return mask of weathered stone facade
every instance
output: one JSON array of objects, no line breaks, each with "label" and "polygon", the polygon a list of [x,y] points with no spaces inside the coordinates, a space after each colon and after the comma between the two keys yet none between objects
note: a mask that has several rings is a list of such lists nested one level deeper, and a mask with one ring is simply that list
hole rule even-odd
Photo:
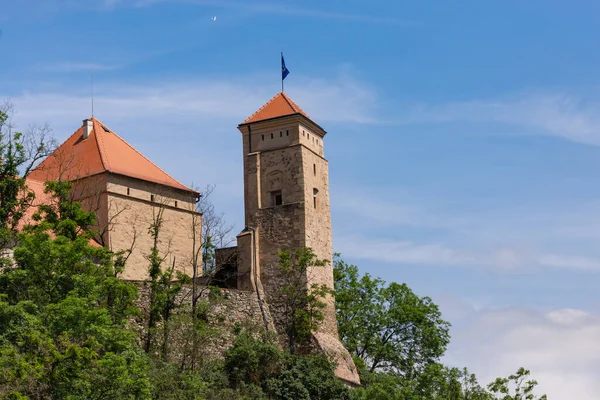
[{"label": "weathered stone facade", "polygon": [[97,241],[112,251],[131,250],[122,278],[128,280],[146,280],[149,263],[147,257],[153,245],[153,239],[149,231],[150,227],[158,218],[162,219],[158,240],[159,252],[164,259],[164,264],[170,266],[175,263],[176,270],[192,276],[192,258],[194,243],[197,249],[201,243],[201,215],[195,211],[195,196],[191,193],[135,178],[109,173],[105,173],[75,181],[72,193],[73,200],[81,201],[85,209],[96,212],[97,218],[97,225],[93,227],[99,234]]},{"label": "weathered stone facade", "polygon": [[[273,326],[266,326],[284,336],[284,302],[281,291],[282,277],[276,268],[279,251],[311,247],[319,259],[333,260],[327,161],[324,157],[323,140],[326,132],[301,112],[285,116],[241,124],[238,129],[242,132],[244,165],[245,228],[238,236],[238,289],[254,290],[264,311],[269,312]],[[313,344],[334,358],[338,364],[336,375],[352,384],[360,383],[356,368],[349,353],[340,342],[338,336],[334,299],[330,297],[325,300],[324,319],[313,336]],[[305,277],[307,286],[314,284],[324,284],[333,289],[333,270],[330,266],[310,268]]]}]

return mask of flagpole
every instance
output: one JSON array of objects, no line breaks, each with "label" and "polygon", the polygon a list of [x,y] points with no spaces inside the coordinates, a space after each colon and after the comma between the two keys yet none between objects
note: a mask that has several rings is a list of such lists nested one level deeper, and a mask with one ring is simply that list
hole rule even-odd
[{"label": "flagpole", "polygon": [[[283,94],[284,91],[284,82],[283,71],[282,69],[282,73],[281,78],[282,76],[281,83],[281,90]],[[281,59],[283,59],[283,54],[281,51]]]}]

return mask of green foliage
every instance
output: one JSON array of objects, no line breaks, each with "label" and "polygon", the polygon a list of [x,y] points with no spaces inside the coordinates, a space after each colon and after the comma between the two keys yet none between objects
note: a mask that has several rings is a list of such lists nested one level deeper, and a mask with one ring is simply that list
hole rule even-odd
[{"label": "green foliage", "polygon": [[391,283],[387,285],[381,280],[366,274],[360,277],[356,266],[347,264],[338,258],[334,265],[334,274],[339,331],[341,339],[351,354],[362,359],[370,372],[380,371],[389,372],[411,379],[419,375],[430,365],[436,362],[443,354],[449,341],[449,323],[443,320],[437,306],[427,297],[420,297],[415,294],[404,284]]},{"label": "green foliage", "polygon": [[312,272],[312,268],[322,268],[330,263],[326,260],[319,260],[310,248],[300,248],[293,253],[289,251],[283,251],[279,253],[279,261],[277,268],[280,272],[282,279],[281,291],[283,296],[284,310],[284,323],[290,352],[294,354],[298,345],[302,345],[311,337],[311,333],[317,330],[319,322],[324,319],[323,309],[326,305],[322,300],[333,292],[324,284],[319,285],[315,283],[307,288],[307,278]]},{"label": "green foliage", "polygon": [[334,365],[324,355],[319,356],[289,356],[286,364],[286,368],[278,377],[267,381],[265,390],[273,399],[288,400],[341,400],[350,399],[350,391],[334,374]]},{"label": "green foliage", "polygon": [[83,211],[78,203],[69,202],[67,194],[70,184],[62,182],[47,183],[47,189],[53,198],[52,204],[41,207],[37,217],[39,223],[18,236],[18,245],[14,250],[15,266],[4,268],[0,277],[0,397],[58,398],[81,399],[133,399],[150,398],[146,356],[135,347],[135,335],[126,327],[126,320],[138,311],[133,303],[136,293],[135,288],[115,277],[112,256],[103,249],[88,246],[89,238],[93,235],[84,225],[95,218]]},{"label": "green foliage", "polygon": [[159,253],[158,246],[160,233],[163,222],[164,207],[160,206],[155,211],[153,220],[149,228],[149,232],[153,240],[153,245],[148,256],[150,264],[148,268],[150,291],[149,314],[145,347],[146,353],[150,352],[158,323],[162,322],[161,352],[163,360],[166,360],[168,354],[169,336],[171,329],[170,325],[173,312],[178,306],[176,300],[184,285],[191,282],[190,277],[180,272],[175,273],[175,259],[172,266],[164,269],[162,267],[164,260]]},{"label": "green foliage", "polygon": [[31,204],[34,198],[34,194],[27,190],[24,177],[20,176],[19,168],[23,166],[28,160],[27,152],[25,146],[23,133],[17,132],[12,132],[8,122],[9,117],[8,112],[8,105],[0,106],[0,249],[5,248],[13,241],[17,226],[25,211]]},{"label": "green foliage", "polygon": [[226,351],[224,368],[229,378],[231,384],[234,388],[238,388],[244,384],[251,384],[259,386],[263,382],[281,373],[283,366],[284,353],[272,341],[264,339],[260,340],[255,339],[250,333],[243,333],[236,337],[232,347]]},{"label": "green foliage", "polygon": [[152,385],[151,391],[153,399],[170,400],[203,400],[207,398],[206,394],[208,387],[208,383],[197,373],[189,371],[182,371],[174,364],[157,360],[152,360],[149,374]]},{"label": "green foliage", "polygon": [[[493,382],[488,385],[489,391],[494,394],[494,398],[502,400],[547,400],[546,394],[539,397],[532,393],[537,385],[537,380],[529,379],[530,371],[521,367],[515,374],[511,374],[508,378],[498,378]],[[514,393],[511,394],[511,386],[514,386]]]},{"label": "green foliage", "polygon": [[267,336],[261,335],[257,338],[249,333],[245,332],[237,336],[233,345],[226,353],[224,368],[229,380],[231,387],[243,393],[253,392],[257,397],[261,392],[270,399],[285,400],[342,400],[351,398],[349,391],[334,374],[334,366],[325,356],[297,356],[284,352]]}]

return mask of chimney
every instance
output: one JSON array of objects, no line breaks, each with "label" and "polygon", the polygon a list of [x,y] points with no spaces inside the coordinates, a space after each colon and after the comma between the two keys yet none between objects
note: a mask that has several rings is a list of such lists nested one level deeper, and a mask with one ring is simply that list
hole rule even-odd
[{"label": "chimney", "polygon": [[83,139],[89,138],[88,137],[91,132],[93,128],[93,121],[90,117],[90,119],[87,119],[83,120]]}]

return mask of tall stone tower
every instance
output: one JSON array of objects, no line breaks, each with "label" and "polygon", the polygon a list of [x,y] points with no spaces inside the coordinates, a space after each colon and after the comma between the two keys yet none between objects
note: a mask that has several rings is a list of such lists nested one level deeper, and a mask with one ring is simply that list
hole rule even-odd
[{"label": "tall stone tower", "polygon": [[[255,290],[263,307],[264,322],[283,336],[281,279],[276,268],[279,251],[310,247],[319,259],[332,260],[332,238],[328,176],[328,163],[324,156],[324,139],[326,132],[317,124],[282,91],[238,126],[243,139],[245,218],[246,229],[238,236],[238,288]],[[338,366],[336,374],[350,383],[359,384],[359,378],[349,353],[339,341],[334,302],[334,298],[326,298],[325,318],[313,336],[312,344],[337,360]],[[315,283],[325,284],[333,289],[333,270],[330,264],[326,267],[316,267],[308,271],[306,278],[308,285]]]}]

